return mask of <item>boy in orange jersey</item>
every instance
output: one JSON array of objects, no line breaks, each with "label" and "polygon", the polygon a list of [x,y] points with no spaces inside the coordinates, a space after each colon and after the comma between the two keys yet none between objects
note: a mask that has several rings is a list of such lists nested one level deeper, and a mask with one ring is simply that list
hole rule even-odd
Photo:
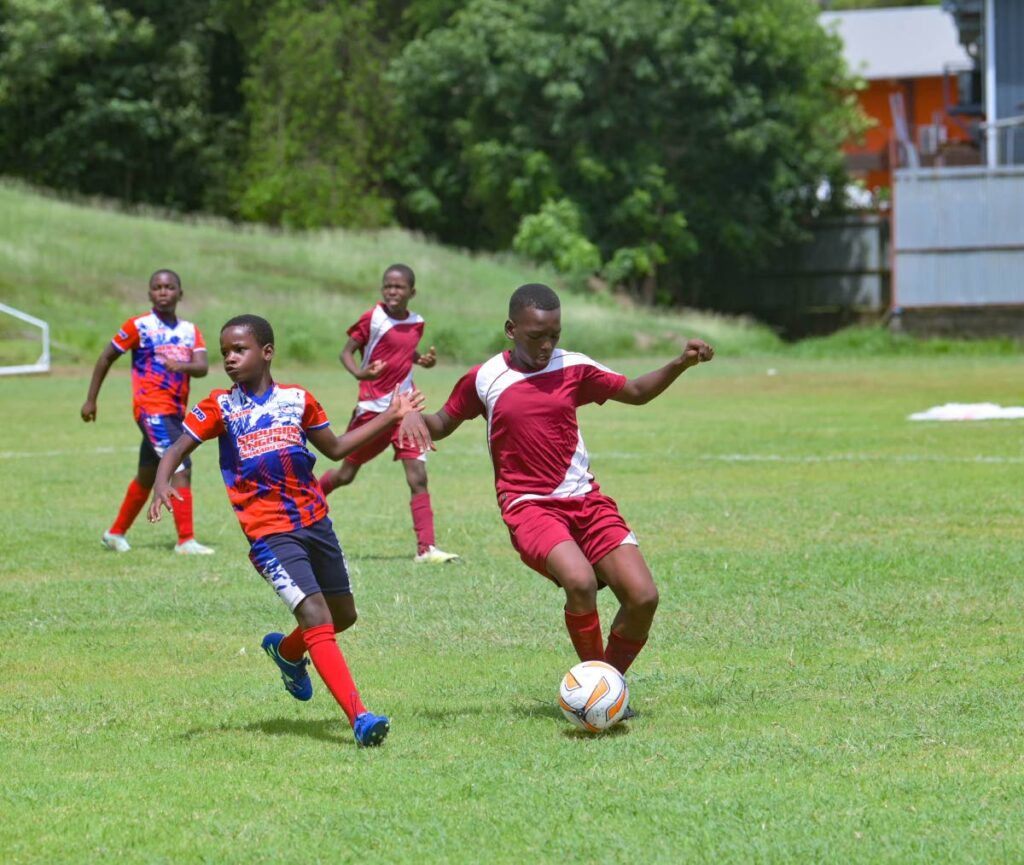
[{"label": "boy in orange jersey", "polygon": [[[530,284],[519,287],[512,295],[504,333],[513,346],[470,370],[456,385],[444,406],[434,415],[409,414],[402,423],[399,438],[419,442],[426,431],[434,441],[450,435],[463,421],[483,415],[487,422],[488,448],[494,465],[498,504],[513,545],[525,563],[563,589],[565,624],[580,660],[604,660],[625,674],[645,644],[658,603],[658,591],[634,535],[611,499],[602,493],[594,479],[576,415],[578,406],[612,400],[637,406],[656,398],[688,368],[713,359],[713,348],[697,338],[688,341],[682,354],[661,368],[631,380],[578,353],[557,348],[562,331],[559,297],[546,285]],[[621,604],[610,627],[606,648],[597,609],[597,591],[608,585]]]},{"label": "boy in orange jersey", "polygon": [[[350,374],[360,382],[358,403],[348,427],[350,431],[370,422],[388,401],[396,385],[404,392],[413,389],[413,365],[431,369],[437,361],[434,346],[423,356],[417,350],[424,328],[424,319],[407,308],[415,293],[415,273],[404,264],[394,264],[384,272],[381,291],[383,300],[365,313],[347,331],[349,338],[340,355],[340,360]],[[325,497],[338,487],[351,484],[362,465],[372,460],[391,444],[395,460],[401,460],[411,495],[410,507],[418,546],[414,561],[420,563],[443,563],[458,560],[458,555],[439,549],[435,543],[434,518],[427,483],[426,454],[400,445],[397,438],[397,430],[389,429],[346,458],[341,467],[326,471],[319,481]],[[361,362],[356,362],[355,351],[361,351]]]},{"label": "boy in orange jersey", "polygon": [[149,518],[158,521],[162,508],[172,508],[179,491],[170,483],[176,468],[201,442],[218,438],[221,471],[233,509],[250,544],[250,561],[293,613],[298,625],[290,634],[270,633],[263,638],[262,647],[276,664],[287,691],[298,700],[310,700],[313,691],[308,672],[306,654],[345,713],[360,746],[380,745],[389,731],[389,719],[366,710],[334,635],[355,623],[357,615],[345,559],[328,516],[328,509],[313,471],[315,458],[307,448],[307,441],[331,459],[339,459],[391,427],[408,412],[422,406],[422,398],[417,392],[394,393],[390,402],[370,423],[336,438],[321,406],[304,387],[274,383],[270,370],[274,351],[274,333],[269,323],[256,315],[242,315],[229,320],[221,329],[220,342],[225,369],[234,384],[230,390],[216,389],[194,407],[184,421],[184,434],[167,450],[157,470]]},{"label": "boy in orange jersey", "polygon": [[[114,361],[128,350],[132,351],[132,381],[134,417],[143,434],[136,477],[129,485],[114,523],[101,537],[102,545],[121,554],[131,549],[125,535],[149,497],[159,460],[181,433],[191,377],[205,377],[208,371],[207,353],[202,335],[196,324],[177,318],[176,309],[183,295],[180,277],[173,271],[164,269],[154,272],[149,281],[150,312],[127,320],[101,354],[95,365],[86,400],[80,411],[84,422],[95,422],[97,413],[97,400],[101,386]],[[194,538],[192,496],[190,487],[191,461],[185,461],[174,477],[173,484],[178,491],[173,511],[178,537],[175,552],[181,554],[212,554],[213,550]]]}]

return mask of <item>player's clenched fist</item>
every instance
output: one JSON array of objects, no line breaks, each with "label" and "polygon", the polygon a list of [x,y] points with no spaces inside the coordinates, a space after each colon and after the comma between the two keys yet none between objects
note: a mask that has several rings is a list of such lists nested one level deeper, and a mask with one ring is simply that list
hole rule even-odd
[{"label": "player's clenched fist", "polygon": [[686,367],[690,367],[702,362],[710,361],[714,355],[714,350],[710,345],[699,339],[689,339],[682,354],[682,358]]}]

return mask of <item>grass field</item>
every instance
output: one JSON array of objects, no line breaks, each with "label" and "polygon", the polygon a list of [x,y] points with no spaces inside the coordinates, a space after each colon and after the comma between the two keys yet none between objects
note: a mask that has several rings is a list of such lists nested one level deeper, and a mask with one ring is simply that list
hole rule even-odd
[{"label": "grass field", "polygon": [[[378,460],[332,499],[333,515],[353,570],[362,620],[340,640],[369,706],[393,716],[392,734],[381,750],[359,751],[322,686],[309,705],[290,700],[258,645],[264,632],[288,627],[288,614],[246,562],[244,543],[219,481],[214,445],[198,450],[195,473],[198,538],[217,547],[216,557],[183,561],[172,556],[173,526],[136,524],[129,556],[106,553],[98,543],[133,472],[138,436],[131,422],[126,368],[115,371],[106,387],[95,427],[77,421],[87,370],[0,381],[2,676],[0,680],[0,862],[98,862],[736,862],[1024,862],[1024,614],[1021,426],[1015,422],[915,425],[905,415],[943,401],[1022,402],[1019,358],[909,358],[839,361],[733,359],[724,353],[647,407],[588,407],[581,417],[598,478],[636,529],[663,593],[655,631],[629,678],[639,719],[597,739],[574,733],[555,708],[556,683],[575,658],[561,623],[559,593],[519,563],[496,513],[481,423],[462,428],[430,462],[440,544],[464,554],[463,564],[436,569],[413,567],[406,487],[397,466]],[[341,424],[355,393],[339,371],[281,365],[276,377],[306,383]],[[417,377],[435,406],[462,370],[444,366]],[[622,361],[613,366],[637,374],[651,361]],[[223,380],[216,369],[199,391]]]}]

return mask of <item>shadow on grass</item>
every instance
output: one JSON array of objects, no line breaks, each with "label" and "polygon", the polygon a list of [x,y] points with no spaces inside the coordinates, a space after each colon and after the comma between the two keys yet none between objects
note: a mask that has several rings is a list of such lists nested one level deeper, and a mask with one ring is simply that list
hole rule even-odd
[{"label": "shadow on grass", "polygon": [[285,719],[269,719],[262,721],[236,725],[220,724],[214,726],[193,728],[181,734],[182,739],[190,739],[199,738],[222,732],[231,733],[239,732],[256,733],[273,736],[296,736],[336,743],[356,745],[349,733],[340,719],[305,720]]}]

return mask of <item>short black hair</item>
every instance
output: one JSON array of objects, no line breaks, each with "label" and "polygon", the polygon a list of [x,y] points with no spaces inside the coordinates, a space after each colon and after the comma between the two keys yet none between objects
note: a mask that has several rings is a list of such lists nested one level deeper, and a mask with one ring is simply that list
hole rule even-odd
[{"label": "short black hair", "polygon": [[389,272],[394,271],[400,272],[406,279],[409,283],[410,287],[415,287],[415,274],[411,267],[401,263],[397,263],[387,267],[382,276],[382,280]]},{"label": "short black hair", "polygon": [[269,322],[262,317],[251,314],[243,314],[230,319],[221,327],[221,333],[231,327],[243,327],[250,331],[261,347],[267,345],[274,345],[275,341],[273,329]]},{"label": "short black hair", "polygon": [[547,311],[560,309],[560,301],[556,293],[548,285],[536,283],[522,285],[515,290],[510,299],[509,306],[509,318],[512,319],[525,309],[530,308]]},{"label": "short black hair", "polygon": [[178,273],[168,268],[161,268],[152,273],[147,284],[151,285],[156,276],[162,273],[170,274],[174,278],[180,290],[182,287],[182,281]]}]

